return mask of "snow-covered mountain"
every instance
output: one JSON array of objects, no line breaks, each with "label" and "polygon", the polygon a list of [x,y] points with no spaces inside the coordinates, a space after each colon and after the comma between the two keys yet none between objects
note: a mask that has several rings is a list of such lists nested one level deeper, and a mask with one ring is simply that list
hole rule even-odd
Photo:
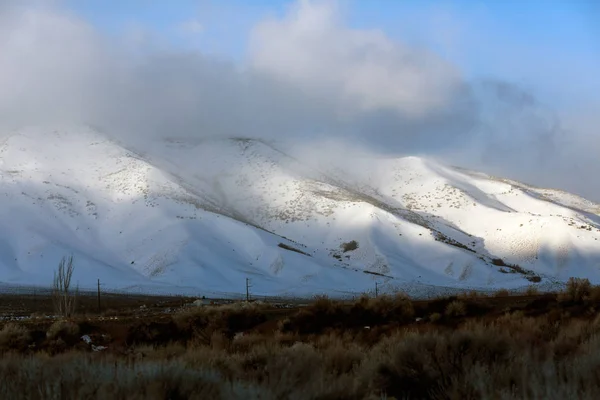
[{"label": "snow-covered mountain", "polygon": [[399,158],[352,156],[352,169],[330,160],[310,161],[292,149],[249,138],[161,139],[125,145],[89,127],[53,129],[29,128],[0,135],[0,283],[50,285],[58,261],[63,255],[74,254],[76,266],[74,279],[82,287],[94,287],[98,278],[106,288],[187,293],[243,293],[246,278],[251,278],[252,293],[266,295],[303,295],[326,292],[334,295],[372,290],[378,281],[382,290],[398,288],[417,294],[438,288],[514,288],[536,283],[546,286],[578,275],[600,283],[600,206],[565,192],[538,188],[413,157]]}]

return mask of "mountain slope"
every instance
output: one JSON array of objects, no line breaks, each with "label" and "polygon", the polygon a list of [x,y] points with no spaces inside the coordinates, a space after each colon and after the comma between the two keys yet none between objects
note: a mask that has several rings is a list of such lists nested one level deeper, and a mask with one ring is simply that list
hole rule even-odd
[{"label": "mountain slope", "polygon": [[60,256],[73,252],[76,259],[76,279],[82,287],[93,287],[98,277],[106,287],[149,291],[242,293],[246,277],[252,278],[253,292],[264,294],[356,293],[374,288],[374,282],[415,292],[437,287],[487,288],[523,286],[540,279],[542,284],[581,275],[600,282],[600,219],[597,205],[565,193],[532,187],[414,157],[391,159],[354,157],[355,168],[347,169],[330,161],[307,162],[287,149],[254,139],[166,139],[126,145],[88,128],[71,127],[54,130],[30,127],[0,138],[0,282],[48,285]]}]

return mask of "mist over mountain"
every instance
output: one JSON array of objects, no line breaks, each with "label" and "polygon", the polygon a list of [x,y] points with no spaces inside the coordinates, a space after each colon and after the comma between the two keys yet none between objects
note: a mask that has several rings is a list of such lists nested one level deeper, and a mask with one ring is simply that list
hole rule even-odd
[{"label": "mist over mountain", "polygon": [[[0,2],[0,181],[5,202],[0,282],[47,281],[56,259],[69,250],[77,253],[90,280],[101,274],[118,287],[157,282],[175,286],[206,287],[210,283],[224,293],[250,271],[263,279],[261,291],[360,291],[373,285],[367,278],[385,277],[391,284],[490,287],[527,284],[533,276],[549,282],[575,276],[596,277],[598,208],[592,201],[600,201],[598,119],[592,102],[588,109],[562,109],[523,85],[496,77],[474,77],[429,47],[391,37],[382,30],[354,27],[346,21],[343,7],[337,2],[303,0],[290,4],[282,14],[259,19],[252,27],[244,56],[234,59],[199,49],[177,46],[153,30],[135,29],[109,34],[62,2]],[[504,273],[490,261],[497,258],[525,269],[525,273]],[[340,245],[357,240],[358,250],[340,254]],[[456,170],[455,166],[490,174],[499,178]],[[186,24],[184,30],[201,31],[200,24]],[[588,201],[559,190],[587,197]]]},{"label": "mist over mountain", "polygon": [[123,139],[142,139],[149,136],[292,138],[299,142],[314,141],[316,150],[323,139],[355,143],[369,150],[393,155],[426,154],[449,162],[547,186],[563,188],[599,200],[600,189],[592,171],[599,169],[593,149],[598,149],[597,121],[590,112],[565,126],[556,110],[520,85],[495,78],[480,80],[469,79],[457,66],[428,49],[389,38],[382,30],[347,27],[339,3],[323,1],[300,1],[289,6],[284,15],[260,20],[250,32],[247,54],[239,63],[197,50],[176,48],[150,31],[127,31],[118,37],[106,35],[58,2],[7,2],[0,11],[0,86],[0,122],[7,128],[50,123],[84,123],[102,127]]},{"label": "mist over mountain", "polygon": [[[106,288],[176,293],[205,293],[235,295],[246,278],[251,278],[256,295],[308,295],[323,292],[342,296],[371,290],[376,281],[382,290],[404,290],[418,296],[453,289],[493,290],[499,287],[522,287],[535,283],[550,288],[574,275],[600,280],[598,267],[599,205],[560,191],[540,189],[479,173],[449,167],[420,157],[380,157],[346,148],[336,149],[346,157],[315,160],[296,146],[249,138],[183,138],[149,139],[135,147],[84,126],[64,126],[51,129],[34,127],[13,132],[0,143],[0,175],[2,179],[0,281],[11,284],[46,284],[51,281],[54,262],[65,254],[74,254],[77,260],[76,280],[83,288],[92,287],[99,278]],[[347,168],[350,157],[354,168]]]}]

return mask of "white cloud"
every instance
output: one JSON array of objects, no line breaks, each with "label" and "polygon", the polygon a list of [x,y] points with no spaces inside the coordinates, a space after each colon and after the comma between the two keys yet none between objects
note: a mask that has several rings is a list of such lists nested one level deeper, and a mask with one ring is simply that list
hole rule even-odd
[{"label": "white cloud", "polygon": [[364,111],[387,109],[398,111],[406,115],[419,117],[447,106],[462,83],[459,72],[452,66],[434,54],[422,49],[416,49],[389,39],[383,32],[376,30],[358,30],[345,28],[339,20],[335,3],[303,0],[294,5],[284,19],[272,19],[259,23],[252,33],[250,55],[253,66],[301,86],[336,98],[348,106],[355,106]]},{"label": "white cloud", "polygon": [[101,41],[90,26],[76,18],[46,9],[28,8],[12,8],[0,14],[0,110],[2,122],[13,121],[36,123],[37,119],[83,118],[90,106],[89,101],[95,96],[94,92],[108,72],[104,63],[107,54],[104,50]]},{"label": "white cloud", "polygon": [[[25,6],[0,8],[0,125],[16,125],[89,122],[131,140],[151,135],[168,136],[249,136],[275,139],[284,136],[300,143],[313,143],[314,157],[331,157],[318,143],[340,141],[393,154],[419,153],[446,157],[459,165],[479,168],[546,185],[565,187],[600,200],[600,182],[594,175],[599,169],[596,113],[586,121],[579,115],[565,127],[532,96],[517,87],[499,81],[481,85],[463,81],[457,69],[425,49],[409,47],[387,37],[380,31],[355,30],[345,27],[336,8],[329,3],[304,1],[297,3],[284,18],[261,21],[252,32],[249,69],[201,53],[171,49],[168,41],[149,33],[112,39],[104,36],[78,16],[54,7]],[[591,132],[586,136],[576,132]]]}]

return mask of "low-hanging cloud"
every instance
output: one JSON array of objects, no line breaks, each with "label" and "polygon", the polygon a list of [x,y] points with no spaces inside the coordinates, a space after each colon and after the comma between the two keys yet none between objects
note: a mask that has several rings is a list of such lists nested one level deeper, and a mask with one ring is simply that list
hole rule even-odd
[{"label": "low-hanging cloud", "polygon": [[257,25],[252,33],[250,51],[252,65],[277,77],[336,100],[342,106],[354,107],[362,111],[392,110],[406,117],[426,117],[430,112],[445,108],[463,82],[457,69],[437,56],[423,49],[413,48],[390,40],[383,32],[376,30],[358,30],[346,29],[339,20],[334,3],[316,3],[303,0],[292,6],[286,18],[267,20]]},{"label": "low-hanging cloud", "polygon": [[3,124],[13,125],[64,120],[75,116],[84,117],[94,105],[91,101],[99,78],[104,75],[103,66],[105,55],[95,33],[91,27],[78,19],[40,7],[21,7],[8,5],[0,9],[0,116]]},{"label": "low-hanging cloud", "polygon": [[589,128],[594,118],[574,130],[563,124],[557,114],[520,87],[498,79],[471,83],[462,76],[459,68],[425,48],[417,48],[392,40],[381,31],[346,28],[334,3],[302,0],[292,6],[283,18],[260,21],[250,33],[248,58],[238,64],[191,50],[172,49],[160,44],[105,37],[81,17],[56,6],[22,5],[0,8],[0,125],[5,129],[34,124],[89,123],[125,140],[135,140],[149,136],[227,137],[240,136],[318,143],[322,140],[350,142],[365,149],[393,155],[424,154],[457,164],[550,186],[561,187],[600,200],[600,184],[591,179],[600,166],[593,149],[600,145],[597,136],[579,134]]}]

